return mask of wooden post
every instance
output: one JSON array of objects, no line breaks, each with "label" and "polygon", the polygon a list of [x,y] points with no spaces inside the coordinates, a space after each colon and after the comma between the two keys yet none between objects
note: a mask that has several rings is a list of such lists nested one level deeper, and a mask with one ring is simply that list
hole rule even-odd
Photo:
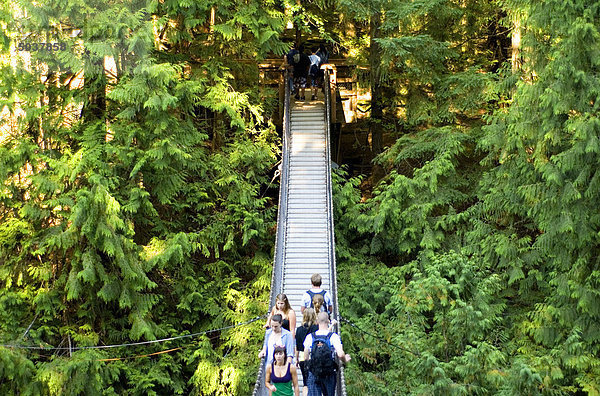
[{"label": "wooden post", "polygon": [[285,101],[285,84],[287,84],[287,81],[285,81],[285,73],[283,70],[279,75],[279,91],[278,112],[278,119],[281,125],[283,125],[284,99]]},{"label": "wooden post", "polygon": [[352,90],[351,105],[351,109],[353,116],[352,122],[357,122],[358,115],[357,113],[358,91],[358,79],[356,75],[356,68],[353,68],[352,75],[351,73],[352,78],[352,82],[351,84]]},{"label": "wooden post", "polygon": [[328,65],[330,70],[330,82],[329,87],[330,85],[331,111],[331,122],[335,124],[337,121],[337,99],[336,94],[337,74],[336,70],[335,65]]}]

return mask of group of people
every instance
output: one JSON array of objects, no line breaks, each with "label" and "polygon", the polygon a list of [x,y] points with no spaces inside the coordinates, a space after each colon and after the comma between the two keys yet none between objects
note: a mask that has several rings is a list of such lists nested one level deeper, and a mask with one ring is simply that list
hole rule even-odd
[{"label": "group of people", "polygon": [[296,363],[299,365],[304,383],[303,396],[333,396],[335,392],[338,365],[335,359],[336,355],[341,363],[350,361],[350,355],[344,353],[340,337],[331,330],[336,323],[335,319],[329,321],[333,308],[333,303],[329,292],[321,288],[322,276],[314,273],[311,278],[312,287],[303,294],[301,310],[303,323],[297,327],[296,314],[285,294],[277,295],[275,304],[268,317],[265,325],[267,329],[262,350],[258,354],[259,359],[265,357],[266,363],[265,384],[271,396],[299,396],[299,392]]},{"label": "group of people", "polygon": [[292,69],[293,75],[293,81],[292,90],[296,100],[305,100],[305,90],[308,84],[312,92],[311,100],[317,99],[317,94],[318,88],[322,88],[324,73],[322,65],[328,63],[329,57],[329,53],[323,44],[318,47],[314,47],[310,55],[306,54],[303,44],[296,43],[292,49],[284,56],[284,66]]}]

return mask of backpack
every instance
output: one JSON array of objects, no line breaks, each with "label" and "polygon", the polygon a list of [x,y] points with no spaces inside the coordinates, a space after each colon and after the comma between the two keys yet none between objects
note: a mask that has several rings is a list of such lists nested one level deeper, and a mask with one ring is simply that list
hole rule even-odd
[{"label": "backpack", "polygon": [[314,295],[319,294],[321,294],[323,297],[324,302],[322,308],[320,309],[324,312],[330,313],[328,311],[327,301],[326,303],[324,296],[325,297],[326,292],[325,290],[321,290],[321,292],[316,293],[311,290],[307,290],[308,295],[309,293],[310,299],[310,307],[313,308],[314,308],[313,302],[312,302]]},{"label": "backpack", "polygon": [[288,64],[298,64],[300,60],[300,53],[296,48],[295,50],[294,48],[290,50],[287,55]]},{"label": "backpack", "polygon": [[323,64],[324,64],[328,63],[329,55],[329,53],[325,50],[324,52],[319,49],[319,51],[317,51],[316,55],[319,56],[320,60],[319,67]]},{"label": "backpack", "polygon": [[316,335],[316,332],[311,333],[313,338],[311,350],[311,357],[309,363],[309,370],[316,378],[323,378],[328,376],[334,374],[337,368],[337,365],[334,358],[335,349],[332,347],[330,339],[333,333],[329,332],[326,336],[322,335]]}]

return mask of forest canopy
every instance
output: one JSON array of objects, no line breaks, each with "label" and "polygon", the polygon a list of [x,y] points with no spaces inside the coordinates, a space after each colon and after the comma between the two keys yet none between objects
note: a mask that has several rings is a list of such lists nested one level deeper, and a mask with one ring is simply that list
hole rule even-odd
[{"label": "forest canopy", "polygon": [[[362,127],[368,136],[369,168],[361,174],[343,163],[333,175],[338,289],[344,349],[354,357],[346,370],[348,395],[600,395],[600,126],[598,103],[600,92],[600,4],[587,0],[438,0],[404,1],[354,0],[274,1],[106,0],[47,2],[0,0],[0,394],[68,395],[251,395],[259,363],[256,354],[262,342],[262,316],[267,312],[275,236],[277,189],[273,176],[279,160],[281,139],[276,126],[278,92],[261,84],[258,64],[266,59],[281,59],[296,39],[325,43],[335,57],[355,66],[361,85],[368,93]],[[147,342],[140,345],[111,348],[90,347]],[[184,336],[167,342],[149,341]]]}]

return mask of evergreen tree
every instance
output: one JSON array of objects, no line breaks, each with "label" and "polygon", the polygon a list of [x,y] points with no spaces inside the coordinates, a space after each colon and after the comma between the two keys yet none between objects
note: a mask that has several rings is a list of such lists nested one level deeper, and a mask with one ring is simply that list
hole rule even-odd
[{"label": "evergreen tree", "polygon": [[[74,347],[146,340],[218,328],[248,319],[266,310],[274,214],[269,198],[263,197],[278,143],[274,130],[263,123],[258,89],[234,83],[233,75],[254,70],[234,58],[254,61],[267,52],[281,53],[286,47],[278,40],[283,21],[280,14],[261,1],[215,4],[216,20],[211,30],[208,7],[191,5],[187,2],[77,2],[8,4],[14,17],[2,26],[14,49],[19,42],[65,42],[66,50],[32,52],[30,64],[2,62],[1,98],[15,123],[0,145],[0,172],[3,185],[0,195],[0,317],[0,337],[4,343]],[[245,395],[254,380],[256,363],[247,351],[257,349],[259,324],[199,338],[193,342],[99,351],[85,350],[40,357],[21,352],[2,353],[2,378],[18,381],[0,381],[8,392],[55,394],[176,394],[228,392]],[[153,357],[111,362],[105,358],[145,355],[172,347],[185,348]]]},{"label": "evergreen tree", "polygon": [[[589,2],[553,2],[505,1],[499,11],[482,2],[463,2],[439,8],[440,2],[400,3],[392,15],[405,15],[415,34],[380,39],[394,82],[405,81],[399,117],[403,135],[378,160],[389,172],[374,190],[373,198],[361,198],[355,189],[360,180],[351,180],[336,191],[337,256],[339,260],[341,311],[362,328],[382,337],[378,339],[350,328],[346,331],[349,349],[356,348],[358,367],[349,367],[349,390],[355,394],[551,394],[598,393],[596,362],[598,354],[595,269],[596,202],[595,198],[597,62],[597,7]],[[506,51],[487,51],[494,40],[489,37],[490,26],[513,26],[515,19],[520,22],[522,67],[512,68]]]},{"label": "evergreen tree", "polygon": [[[528,298],[530,309],[519,330],[523,337],[530,337],[535,341],[523,349],[529,361],[546,381],[545,386],[556,385],[567,391],[580,390],[592,395],[600,392],[598,365],[599,334],[597,265],[598,191],[596,187],[598,155],[597,144],[599,131],[596,99],[599,85],[598,74],[598,4],[585,1],[565,2],[553,1],[541,3],[525,1],[507,1],[507,7],[512,13],[520,16],[523,27],[521,53],[524,60],[517,79],[509,79],[506,86],[514,90],[511,106],[498,112],[483,142],[492,151],[489,160],[497,165],[484,180],[483,188],[485,204],[482,208],[481,222],[498,224],[498,228],[485,238],[485,245],[502,243],[496,251],[487,253],[499,266],[511,274],[510,281],[517,283],[523,299]],[[473,238],[482,238],[482,232],[475,232]]]}]

